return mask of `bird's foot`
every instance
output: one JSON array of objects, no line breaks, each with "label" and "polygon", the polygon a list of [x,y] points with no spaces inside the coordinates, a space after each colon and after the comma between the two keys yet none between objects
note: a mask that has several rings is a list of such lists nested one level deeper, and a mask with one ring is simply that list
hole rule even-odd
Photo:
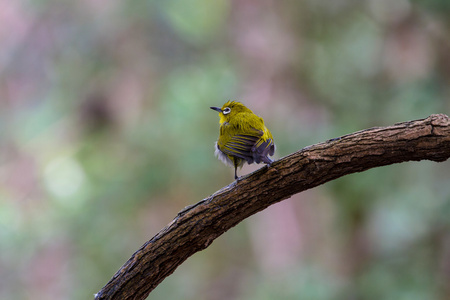
[{"label": "bird's foot", "polygon": [[270,163],[266,163],[266,164],[268,171],[273,171],[277,173],[278,173],[278,170],[276,168],[272,167],[272,165],[273,161]]}]

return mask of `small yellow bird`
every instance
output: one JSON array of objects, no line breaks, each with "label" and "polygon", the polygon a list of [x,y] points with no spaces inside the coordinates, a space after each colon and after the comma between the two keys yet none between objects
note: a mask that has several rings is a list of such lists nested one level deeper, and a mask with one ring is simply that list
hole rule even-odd
[{"label": "small yellow bird", "polygon": [[217,107],[209,107],[212,109],[219,112],[220,122],[220,134],[218,140],[215,145],[215,154],[224,164],[235,167],[235,179],[238,179],[237,172],[237,167],[242,167],[245,162],[249,164],[263,162],[270,166],[273,161],[267,155],[273,156],[275,151],[275,146],[271,132],[268,129],[264,124],[264,120],[256,115],[249,109],[239,102],[229,101],[221,108]]}]

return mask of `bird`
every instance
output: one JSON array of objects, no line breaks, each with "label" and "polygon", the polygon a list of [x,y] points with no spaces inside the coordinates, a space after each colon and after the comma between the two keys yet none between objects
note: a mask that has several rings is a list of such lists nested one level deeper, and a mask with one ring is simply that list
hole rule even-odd
[{"label": "bird", "polygon": [[251,110],[241,103],[236,101],[228,101],[221,107],[209,107],[213,110],[219,112],[220,131],[218,140],[215,144],[215,156],[225,164],[234,167],[234,178],[238,181],[237,168],[242,168],[245,162],[249,164],[256,163],[264,163],[270,166],[273,160],[267,156],[273,156],[276,148],[272,134],[265,125],[263,119],[252,112]]}]

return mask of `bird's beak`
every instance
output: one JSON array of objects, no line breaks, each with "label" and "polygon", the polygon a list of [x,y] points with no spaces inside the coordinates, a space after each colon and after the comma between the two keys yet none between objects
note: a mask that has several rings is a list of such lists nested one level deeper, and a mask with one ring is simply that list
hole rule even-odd
[{"label": "bird's beak", "polygon": [[222,112],[221,108],[217,107],[210,107],[210,109],[220,112]]}]

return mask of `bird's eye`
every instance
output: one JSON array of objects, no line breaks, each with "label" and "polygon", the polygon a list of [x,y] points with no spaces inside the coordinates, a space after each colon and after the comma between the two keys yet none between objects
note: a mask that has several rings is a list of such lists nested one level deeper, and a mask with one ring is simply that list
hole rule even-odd
[{"label": "bird's eye", "polygon": [[231,109],[228,107],[227,107],[222,111],[224,115],[225,115],[231,112]]}]

